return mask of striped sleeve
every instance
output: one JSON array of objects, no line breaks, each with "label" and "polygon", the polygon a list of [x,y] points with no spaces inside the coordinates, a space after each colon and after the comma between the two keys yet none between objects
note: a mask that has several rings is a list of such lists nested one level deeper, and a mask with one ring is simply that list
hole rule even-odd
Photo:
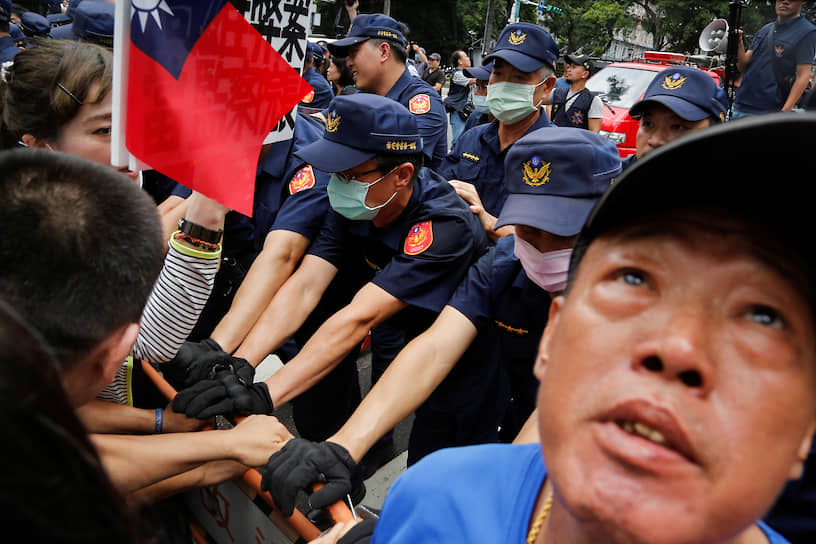
[{"label": "striped sleeve", "polygon": [[[146,360],[153,363],[159,363],[171,360],[194,327],[210,295],[220,260],[216,258],[204,258],[184,254],[171,245],[159,277],[148,299],[143,315],[138,336],[132,352],[133,358]],[[103,400],[129,405],[129,364],[125,361],[111,384],[105,387],[97,397]]]}]

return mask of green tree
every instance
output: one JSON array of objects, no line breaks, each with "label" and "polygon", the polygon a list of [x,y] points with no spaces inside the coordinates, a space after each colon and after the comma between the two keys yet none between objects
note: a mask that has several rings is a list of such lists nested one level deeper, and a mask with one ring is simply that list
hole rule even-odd
[{"label": "green tree", "polygon": [[563,10],[562,14],[547,14],[543,23],[557,39],[562,53],[574,52],[578,50],[590,55],[599,55],[608,48],[616,30],[630,28],[633,22],[626,14],[627,0],[582,0],[576,1],[556,0],[549,2]]}]

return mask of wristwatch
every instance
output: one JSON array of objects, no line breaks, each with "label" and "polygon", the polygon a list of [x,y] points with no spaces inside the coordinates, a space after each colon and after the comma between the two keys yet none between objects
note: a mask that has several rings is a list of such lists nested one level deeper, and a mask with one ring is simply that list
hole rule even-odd
[{"label": "wristwatch", "polygon": [[208,243],[217,244],[221,242],[223,235],[223,229],[215,230],[209,229],[186,219],[187,218],[181,218],[178,223],[178,227],[179,231],[191,237]]}]

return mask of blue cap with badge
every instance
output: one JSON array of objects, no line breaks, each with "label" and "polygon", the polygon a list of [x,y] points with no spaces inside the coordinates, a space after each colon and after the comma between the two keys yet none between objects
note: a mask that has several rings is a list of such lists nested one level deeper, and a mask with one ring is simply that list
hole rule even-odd
[{"label": "blue cap with badge", "polygon": [[673,111],[679,117],[688,121],[698,121],[708,118],[712,118],[724,121],[727,108],[727,96],[716,84],[713,78],[707,73],[695,67],[679,66],[666,69],[658,73],[649,85],[642,99],[631,107],[629,113],[633,118],[642,114],[646,106],[651,103],[659,103]]},{"label": "blue cap with badge", "polygon": [[12,6],[11,0],[0,0],[0,21],[6,22],[10,21]]},{"label": "blue cap with badge", "polygon": [[296,155],[314,167],[327,172],[341,172],[352,168],[372,158],[377,154],[392,155],[405,155],[423,152],[423,142],[419,132],[415,116],[406,108],[396,101],[370,93],[357,93],[350,95],[342,95],[334,98],[327,109],[326,132],[321,139],[297,151]]},{"label": "blue cap with badge", "polygon": [[323,59],[323,51],[319,45],[310,41],[307,41],[307,52],[315,59]]},{"label": "blue cap with badge", "polygon": [[114,19],[115,4],[104,0],[82,0],[81,4],[75,6],[73,13],[73,21],[69,24],[53,28],[50,36],[55,39],[65,39],[81,41],[96,44],[111,49],[113,48]]},{"label": "blue cap with badge", "polygon": [[66,25],[72,21],[74,12],[76,8],[82,0],[70,0],[67,8],[65,12],[55,13],[47,15],[46,18],[48,20],[52,27],[58,27]]},{"label": "blue cap with badge", "polygon": [[20,29],[25,36],[29,38],[40,37],[50,37],[51,26],[45,17],[35,12],[27,12],[22,14],[19,26]]},{"label": "blue cap with badge", "polygon": [[474,78],[478,80],[489,80],[492,72],[493,67],[493,63],[492,62],[476,67],[472,67],[464,68],[463,71],[464,75],[470,78]]},{"label": "blue cap with badge", "polygon": [[504,184],[510,194],[503,207],[495,227],[520,224],[533,227],[561,236],[571,236],[579,233],[593,206],[621,172],[621,161],[615,144],[606,138],[590,131],[566,127],[547,127],[531,132],[515,142],[508,152],[504,162]]},{"label": "blue cap with badge", "polygon": [[551,35],[544,29],[532,23],[509,23],[502,31],[492,52],[481,61],[486,63],[501,59],[507,62],[522,72],[532,72],[546,65],[553,69],[559,54],[558,47]]},{"label": "blue cap with badge", "polygon": [[350,30],[344,38],[327,45],[332,55],[343,57],[347,56],[347,48],[356,44],[372,38],[380,38],[395,41],[404,47],[406,42],[402,32],[402,27],[398,21],[386,15],[377,13],[358,15],[352,22]]}]

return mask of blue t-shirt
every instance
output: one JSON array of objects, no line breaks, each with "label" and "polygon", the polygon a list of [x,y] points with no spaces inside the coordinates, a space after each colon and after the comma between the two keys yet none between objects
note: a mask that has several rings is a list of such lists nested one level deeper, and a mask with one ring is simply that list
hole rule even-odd
[{"label": "blue t-shirt", "polygon": [[[427,457],[399,477],[389,490],[371,542],[375,544],[456,543],[470,544],[478,542],[510,544],[523,544],[526,540],[528,527],[539,491],[547,474],[538,444],[514,445],[500,445],[493,444],[442,450]],[[787,544],[787,540],[760,521],[759,526],[771,544]]]},{"label": "blue t-shirt", "polygon": [[786,101],[789,90],[780,90],[775,74],[768,42],[772,28],[776,25],[774,48],[778,70],[782,78],[796,74],[796,66],[800,64],[811,64],[816,54],[816,27],[807,20],[803,15],[783,24],[770,23],[758,30],[751,47],[752,57],[744,74],[741,86],[738,88],[735,103],[740,109],[759,112],[776,111],[780,110]]},{"label": "blue t-shirt", "polygon": [[[508,195],[507,190],[503,183],[504,173],[504,160],[507,152],[512,146],[501,149],[498,135],[499,121],[495,120],[488,124],[480,125],[461,134],[450,154],[448,154],[436,170],[439,175],[448,180],[456,179],[473,184],[476,188],[486,211],[492,215],[498,216]],[[524,134],[529,133],[540,128],[553,126],[542,109],[539,118]]]}]

